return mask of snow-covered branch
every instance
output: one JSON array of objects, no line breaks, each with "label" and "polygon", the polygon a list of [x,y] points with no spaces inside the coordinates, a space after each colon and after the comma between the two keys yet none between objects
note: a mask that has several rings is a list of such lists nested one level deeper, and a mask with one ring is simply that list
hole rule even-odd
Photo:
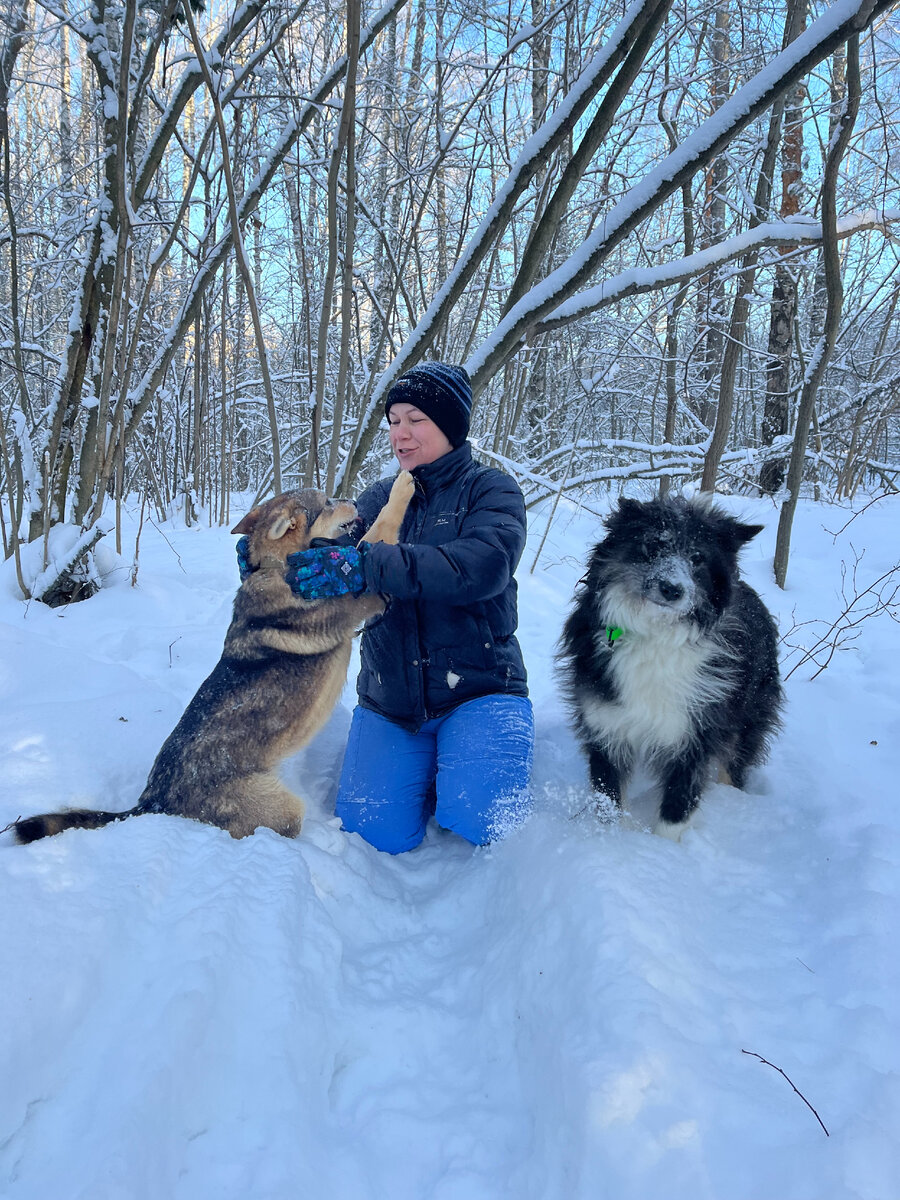
[{"label": "snow-covered branch", "polygon": [[634,0],[606,43],[589,61],[565,97],[542,126],[526,140],[513,166],[493,201],[424,314],[374,388],[366,412],[360,422],[360,432],[350,460],[342,466],[338,479],[353,478],[365,459],[379,421],[381,404],[396,379],[424,356],[451,310],[509,222],[515,206],[538,172],[544,168],[553,152],[569,137],[591,102],[610,79],[648,23],[652,22],[659,6],[657,0]]},{"label": "snow-covered branch", "polygon": [[514,307],[468,359],[467,366],[477,394],[521,344],[524,337],[586,283],[621,242],[678,189],[720,154],[731,141],[783,93],[853,34],[865,29],[883,12],[890,8],[895,0],[840,0],[741,88],[621,198],[576,253],[534,287]]},{"label": "snow-covered branch", "polygon": [[[234,246],[231,230],[227,225],[222,236],[208,255],[195,276],[191,289],[175,319],[167,331],[152,361],[131,395],[131,414],[126,431],[126,437],[136,428],[164,377],[186,331],[199,314],[203,297]],[[257,207],[263,195],[298,139],[312,121],[322,104],[338,84],[346,71],[347,57],[343,54],[322,79],[311,98],[304,104],[299,114],[287,123],[256,177],[245,190],[239,208],[239,222],[243,223]],[[377,36],[405,5],[408,0],[390,0],[361,33],[360,53],[364,53]]]},{"label": "snow-covered branch", "polygon": [[[819,247],[822,242],[822,223],[804,216],[782,221],[764,223],[692,255],[650,268],[635,268],[617,275],[561,304],[535,326],[535,333],[546,333],[629,297],[660,290],[697,277],[741,258],[748,253],[772,246]],[[900,221],[900,208],[894,207],[845,216],[837,223],[837,235],[840,240],[877,228],[890,237],[890,227]]]}]

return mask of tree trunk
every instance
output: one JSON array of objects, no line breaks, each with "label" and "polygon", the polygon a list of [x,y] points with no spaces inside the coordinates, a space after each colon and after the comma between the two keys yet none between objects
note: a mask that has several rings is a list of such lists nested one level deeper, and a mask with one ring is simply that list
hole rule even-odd
[{"label": "tree trunk", "polygon": [[[745,257],[739,278],[721,370],[713,436],[705,459],[700,490],[714,492],[720,461],[726,447],[732,423],[736,374],[746,332],[757,269],[758,251],[753,251]],[[759,227],[768,214],[786,99],[783,95],[774,104],[770,118],[766,147],[758,176],[750,228]],[[791,0],[786,17],[783,45],[784,49],[799,35],[805,22],[806,0]]]},{"label": "tree trunk", "polygon": [[859,35],[849,38],[847,45],[846,101],[826,159],[822,196],[823,256],[827,297],[823,334],[806,374],[799,405],[795,433],[787,475],[788,496],[782,505],[777,533],[774,564],[775,580],[781,588],[785,586],[789,556],[792,525],[801,486],[809,433],[817,393],[834,347],[839,329],[843,302],[843,288],[837,230],[837,188],[839,167],[853,131],[860,100]]},{"label": "tree trunk", "polygon": [[[766,397],[762,427],[762,441],[765,446],[771,446],[775,439],[788,433],[790,428],[790,413],[793,331],[797,308],[797,283],[794,265],[780,260],[776,267],[771,305],[766,382]],[[804,87],[793,88],[785,109],[785,129],[782,150],[782,191],[780,215],[783,220],[792,218],[800,212],[800,194],[802,185],[803,117]],[[760,489],[767,494],[775,494],[783,485],[786,463],[781,458],[771,458],[764,463],[760,473]],[[805,23],[805,6],[801,6],[803,20],[799,32]],[[789,248],[784,248],[783,256],[789,252]]]},{"label": "tree trunk", "polygon": [[360,29],[360,9],[358,0],[347,0],[347,66],[338,145],[346,148],[345,195],[345,212],[342,267],[341,302],[341,338],[339,351],[338,372],[333,411],[332,434],[328,457],[325,490],[328,495],[332,494],[338,465],[340,460],[342,424],[352,383],[349,370],[350,344],[353,330],[354,310],[353,266],[354,260],[356,217],[356,84]]},{"label": "tree trunk", "polygon": [[[720,373],[724,336],[725,282],[721,271],[713,269],[699,280],[698,313],[700,357],[700,393],[697,405],[697,414],[703,426],[711,429],[717,413],[713,396]],[[705,174],[705,190],[702,220],[702,248],[721,242],[725,234],[726,192],[729,171],[726,156],[720,155],[713,160]],[[728,7],[729,0],[720,0],[717,6],[711,44],[712,74],[711,107],[714,114],[720,110],[729,93],[730,14]]]}]

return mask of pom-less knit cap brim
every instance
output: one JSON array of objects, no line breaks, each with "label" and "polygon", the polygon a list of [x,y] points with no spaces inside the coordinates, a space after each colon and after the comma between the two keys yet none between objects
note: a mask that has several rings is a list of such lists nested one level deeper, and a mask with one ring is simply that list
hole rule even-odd
[{"label": "pom-less knit cap brim", "polygon": [[468,436],[472,403],[472,392],[468,374],[463,366],[439,362],[426,362],[411,368],[391,387],[385,402],[385,414],[396,403],[409,403],[424,413],[442,430],[454,448],[462,444]]}]

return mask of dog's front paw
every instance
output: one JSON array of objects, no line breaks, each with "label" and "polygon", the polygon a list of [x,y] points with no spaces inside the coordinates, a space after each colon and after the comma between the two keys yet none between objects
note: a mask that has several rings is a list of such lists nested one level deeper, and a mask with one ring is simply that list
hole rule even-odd
[{"label": "dog's front paw", "polygon": [[655,825],[653,831],[657,835],[663,837],[674,842],[680,842],[683,834],[687,826],[685,823],[677,824],[673,824],[659,819]]},{"label": "dog's front paw", "polygon": [[406,504],[412,499],[415,491],[415,481],[409,470],[401,470],[392,485],[390,496],[390,500]]}]

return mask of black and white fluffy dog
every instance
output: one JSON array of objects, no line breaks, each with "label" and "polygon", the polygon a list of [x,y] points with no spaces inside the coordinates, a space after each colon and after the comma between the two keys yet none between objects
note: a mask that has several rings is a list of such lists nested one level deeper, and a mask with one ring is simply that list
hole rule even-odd
[{"label": "black and white fluffy dog", "polygon": [[608,534],[593,550],[562,635],[559,659],[562,682],[573,712],[575,728],[587,754],[593,788],[619,805],[627,778],[639,761],[650,767],[662,790],[656,831],[678,839],[698,803],[714,764],[719,767],[720,779],[742,789],[749,769],[764,759],[770,735],[778,727],[782,693],[778,670],[776,625],[756,592],[738,577],[737,552],[763,528],[738,522],[706,499],[675,498],[642,502],[623,498],[605,522]]}]

